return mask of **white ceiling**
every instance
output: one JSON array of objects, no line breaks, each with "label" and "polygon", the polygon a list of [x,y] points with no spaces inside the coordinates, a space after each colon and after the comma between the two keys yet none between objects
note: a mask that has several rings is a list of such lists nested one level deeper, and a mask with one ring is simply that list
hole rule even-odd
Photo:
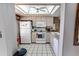
[{"label": "white ceiling", "polygon": [[39,14],[37,15],[42,14],[50,15],[54,14],[54,12],[60,8],[60,5],[52,4],[16,4],[15,6],[15,10],[16,14],[22,15],[26,15],[29,14],[27,15],[35,14]]}]

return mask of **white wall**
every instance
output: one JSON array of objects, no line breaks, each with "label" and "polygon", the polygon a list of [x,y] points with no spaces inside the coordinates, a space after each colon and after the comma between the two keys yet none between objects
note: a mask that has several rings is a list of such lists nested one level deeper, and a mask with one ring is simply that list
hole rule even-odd
[{"label": "white wall", "polygon": [[5,40],[5,37],[3,32],[4,32],[3,19],[3,12],[1,11],[3,11],[2,7],[3,7],[0,3],[0,31],[3,35],[1,36],[4,38],[0,38],[0,56],[5,55],[3,56],[7,55],[7,48]]},{"label": "white wall", "polygon": [[65,18],[64,32],[64,39],[62,40],[64,40],[63,53],[64,56],[79,56],[79,46],[75,46],[73,45],[74,33],[74,27],[75,23],[76,11],[76,6],[78,5],[74,4],[66,4]]},{"label": "white wall", "polygon": [[3,22],[2,25],[1,25],[1,23],[0,23],[0,26],[3,26],[3,28],[0,27],[0,31],[1,31],[1,29],[5,31],[3,31],[3,38],[0,40],[0,55],[12,55],[16,50],[17,46],[16,46],[17,27],[16,28],[15,9],[14,9],[14,4],[0,4],[0,22]]},{"label": "white wall", "polygon": [[58,55],[61,56],[62,56],[63,44],[64,32],[64,25],[65,21],[64,23],[65,19],[65,4],[63,4],[65,3],[61,4],[60,13],[60,21],[61,19],[60,24],[60,35],[59,44]]}]

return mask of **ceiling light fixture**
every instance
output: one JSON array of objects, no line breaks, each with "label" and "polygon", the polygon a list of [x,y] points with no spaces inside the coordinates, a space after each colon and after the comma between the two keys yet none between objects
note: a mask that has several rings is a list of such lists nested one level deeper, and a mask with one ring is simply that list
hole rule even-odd
[{"label": "ceiling light fixture", "polygon": [[51,14],[55,14],[53,13],[56,12],[56,10],[61,6],[58,5],[56,6],[55,7],[51,13]]},{"label": "ceiling light fixture", "polygon": [[17,6],[14,7],[24,14],[26,14],[22,9]]},{"label": "ceiling light fixture", "polygon": [[53,6],[52,10],[50,11],[50,15],[54,9],[56,6]]}]

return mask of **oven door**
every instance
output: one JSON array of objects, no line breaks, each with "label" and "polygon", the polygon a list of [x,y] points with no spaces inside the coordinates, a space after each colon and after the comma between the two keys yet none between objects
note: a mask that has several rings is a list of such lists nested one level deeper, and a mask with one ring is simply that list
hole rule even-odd
[{"label": "oven door", "polygon": [[37,38],[40,39],[44,39],[45,37],[45,33],[43,32],[38,32],[36,35]]},{"label": "oven door", "polygon": [[36,43],[46,43],[46,32],[37,32],[36,37]]},{"label": "oven door", "polygon": [[37,37],[37,38],[41,38],[40,39],[44,38],[44,34],[43,33],[39,34],[38,32]]}]

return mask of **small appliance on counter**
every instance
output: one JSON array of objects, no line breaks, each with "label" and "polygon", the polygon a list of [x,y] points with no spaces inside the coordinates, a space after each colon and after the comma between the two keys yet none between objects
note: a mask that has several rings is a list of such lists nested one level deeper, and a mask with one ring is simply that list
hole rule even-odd
[{"label": "small appliance on counter", "polygon": [[50,32],[54,29],[50,26],[46,26],[46,31],[48,32]]}]

